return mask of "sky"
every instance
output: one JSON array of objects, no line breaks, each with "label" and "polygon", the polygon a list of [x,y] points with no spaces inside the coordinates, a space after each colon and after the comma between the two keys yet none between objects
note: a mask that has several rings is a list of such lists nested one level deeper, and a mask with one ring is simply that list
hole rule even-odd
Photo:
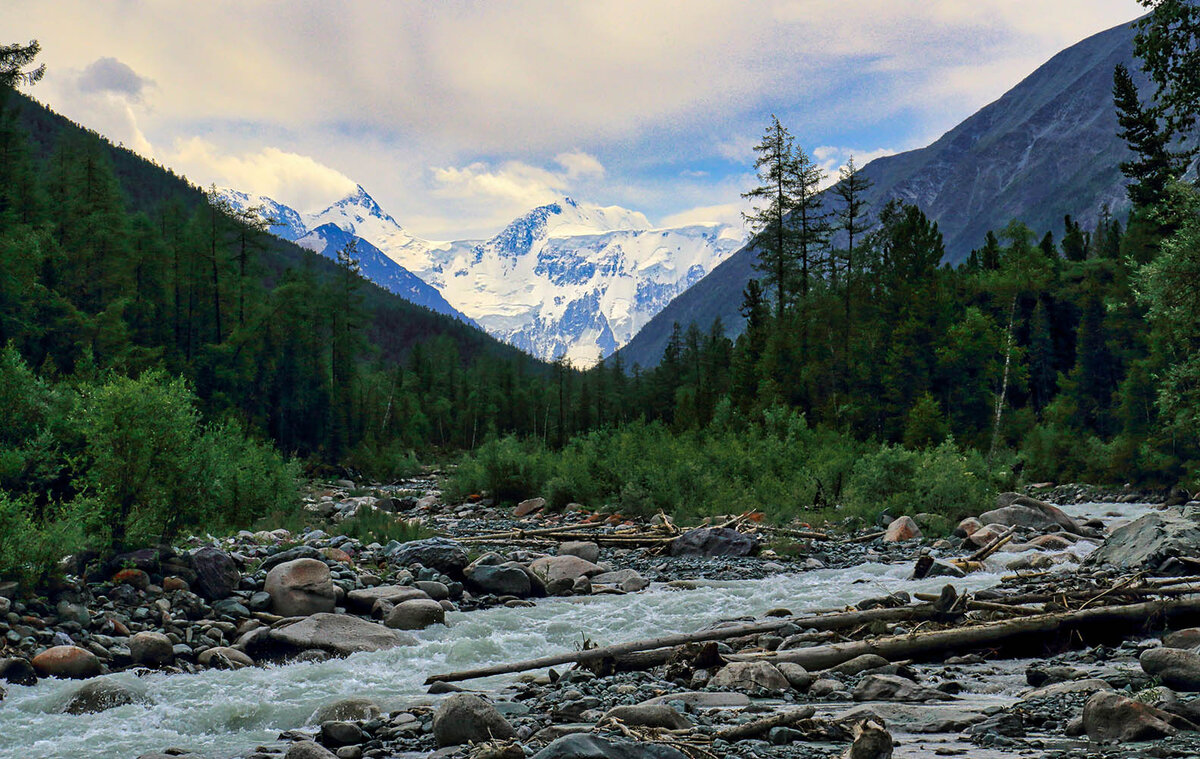
[{"label": "sky", "polygon": [[412,1],[318,0],[50,0],[0,5],[0,22],[11,42],[39,40],[47,74],[27,92],[59,112],[207,187],[210,183],[268,196],[303,211],[323,208],[361,185],[413,235],[435,240],[490,237],[523,212],[563,196],[642,211],[658,226],[713,221],[740,224],[741,194],[754,185],[753,148],[774,113],[831,176],[853,154],[859,166],[876,157],[924,146],[1017,83],[1061,49],[1143,13],[1137,0],[599,0]]}]

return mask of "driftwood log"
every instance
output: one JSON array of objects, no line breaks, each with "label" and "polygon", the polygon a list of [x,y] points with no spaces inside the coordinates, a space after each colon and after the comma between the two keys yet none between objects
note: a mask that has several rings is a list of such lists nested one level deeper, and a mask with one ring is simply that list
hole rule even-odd
[{"label": "driftwood log", "polygon": [[812,705],[785,711],[760,719],[722,729],[715,734],[716,738],[732,742],[761,735],[776,727],[788,726],[813,717],[816,710]]}]

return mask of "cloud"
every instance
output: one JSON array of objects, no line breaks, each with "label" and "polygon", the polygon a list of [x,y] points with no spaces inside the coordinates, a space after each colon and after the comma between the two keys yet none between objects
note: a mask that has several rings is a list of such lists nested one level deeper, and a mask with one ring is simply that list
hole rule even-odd
[{"label": "cloud", "polygon": [[741,229],[743,224],[742,213],[748,209],[747,204],[740,202],[696,207],[666,216],[661,220],[660,227],[673,227],[716,222],[730,225],[736,229]]},{"label": "cloud", "polygon": [[850,158],[854,157],[855,165],[860,169],[875,159],[896,154],[897,151],[890,148],[883,148],[868,150],[829,146],[820,146],[813,149],[812,154],[814,161],[825,173],[825,177],[821,185],[822,189],[837,183],[840,171],[845,168]]},{"label": "cloud", "polygon": [[142,92],[154,82],[138,75],[132,68],[113,57],[104,57],[96,60],[83,69],[78,78],[77,85],[82,93],[112,93],[124,96],[132,102],[139,102],[142,98]]},{"label": "cloud", "polygon": [[584,176],[602,177],[605,172],[604,167],[596,157],[582,151],[576,150],[571,152],[560,153],[555,157],[555,161],[566,170],[568,178],[573,179]]},{"label": "cloud", "polygon": [[199,136],[176,143],[173,150],[163,158],[165,162],[184,171],[193,180],[267,196],[301,210],[317,209],[353,191],[357,184],[340,172],[310,157],[272,147],[266,147],[259,151],[237,154],[224,153],[214,144]]}]

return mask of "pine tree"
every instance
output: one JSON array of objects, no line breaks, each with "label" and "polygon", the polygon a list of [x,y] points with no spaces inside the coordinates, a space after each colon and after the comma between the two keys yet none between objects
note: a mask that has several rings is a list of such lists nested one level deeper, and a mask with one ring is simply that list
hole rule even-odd
[{"label": "pine tree", "polygon": [[802,185],[801,169],[797,158],[794,138],[776,117],[772,115],[772,122],[765,131],[762,140],[754,149],[757,154],[755,166],[761,184],[742,195],[754,204],[751,212],[742,216],[754,236],[757,253],[755,268],[763,274],[764,282],[775,291],[776,318],[781,319],[795,286],[798,251],[796,235],[789,222],[788,215],[796,204]]},{"label": "pine tree", "polygon": [[1139,99],[1136,87],[1128,70],[1123,64],[1118,64],[1114,71],[1113,97],[1121,130],[1118,134],[1127,144],[1135,158],[1120,163],[1121,172],[1132,181],[1126,188],[1130,199],[1136,208],[1153,206],[1162,201],[1167,183],[1182,174],[1192,153],[1176,154],[1170,150],[1172,135],[1167,129],[1159,126],[1158,114],[1154,108],[1144,108]]}]

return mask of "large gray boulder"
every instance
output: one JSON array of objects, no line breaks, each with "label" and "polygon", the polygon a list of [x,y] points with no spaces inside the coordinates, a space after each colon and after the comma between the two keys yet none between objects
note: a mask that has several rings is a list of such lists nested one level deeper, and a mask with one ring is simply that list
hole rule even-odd
[{"label": "large gray boulder", "polygon": [[446,698],[434,712],[432,724],[434,736],[439,746],[449,746],[473,742],[480,743],[495,739],[507,740],[515,737],[515,730],[493,705],[475,695],[467,693],[457,693]]},{"label": "large gray boulder", "polygon": [[315,547],[306,545],[300,545],[290,549],[284,550],[272,555],[263,560],[260,566],[261,570],[267,572],[280,564],[302,558],[319,559],[321,554]]},{"label": "large gray boulder", "polygon": [[610,719],[617,720],[626,725],[638,727],[674,729],[687,729],[693,726],[690,720],[668,705],[637,704],[616,706],[606,712],[601,719],[601,723]]},{"label": "large gray boulder", "polygon": [[445,610],[440,603],[431,599],[414,599],[399,603],[386,615],[385,624],[388,628],[400,630],[421,630],[436,624],[445,624]]},{"label": "large gray boulder", "polygon": [[365,614],[372,612],[378,602],[383,601],[390,607],[407,600],[430,598],[425,592],[415,587],[399,585],[385,585],[368,588],[357,589],[350,591],[347,595],[347,606],[352,611]]},{"label": "large gray boulder", "polygon": [[523,598],[532,594],[532,585],[529,575],[521,567],[513,565],[478,565],[467,570],[466,578],[468,586],[477,591],[499,595],[511,595]]},{"label": "large gray boulder", "polygon": [[572,583],[579,577],[590,577],[604,573],[603,568],[589,561],[573,555],[543,557],[535,560],[530,565],[530,570],[548,586],[558,583]]},{"label": "large gray boulder", "polygon": [[303,616],[324,612],[333,612],[336,604],[336,593],[329,568],[324,562],[309,558],[299,558],[277,565],[267,573],[264,589],[270,596],[274,613],[284,617]]},{"label": "large gray boulder", "polygon": [[758,551],[758,543],[756,539],[730,528],[696,528],[685,533],[670,543],[670,551],[672,556],[688,555],[711,556],[750,556]]},{"label": "large gray boulder", "polygon": [[1121,695],[1113,691],[1100,691],[1089,698],[1083,709],[1083,726],[1089,738],[1099,743],[1121,743],[1153,740],[1174,735],[1181,729],[1196,730],[1196,726],[1184,718]]},{"label": "large gray boulder", "polygon": [[583,733],[578,733],[558,738],[534,755],[532,759],[687,759],[686,755],[676,749],[664,745],[604,739],[594,735]]},{"label": "large gray boulder", "polygon": [[240,580],[240,573],[235,562],[228,554],[218,549],[206,546],[196,550],[189,557],[192,569],[195,573],[197,579],[191,584],[192,590],[202,597],[210,601],[220,600],[229,597],[237,587]]},{"label": "large gray boulder", "polygon": [[1163,647],[1144,651],[1139,658],[1140,665],[1147,675],[1159,678],[1164,685],[1178,691],[1195,692],[1200,690],[1200,655],[1190,650]]},{"label": "large gray boulder", "polygon": [[405,566],[416,563],[455,577],[460,577],[463,569],[470,563],[467,552],[461,544],[453,540],[438,537],[404,543],[388,553],[388,557],[395,563]]},{"label": "large gray boulder", "polygon": [[785,676],[771,663],[760,661],[747,661],[743,662],[733,662],[720,669],[709,682],[709,687],[753,693],[758,692],[781,693],[789,690],[791,686]]},{"label": "large gray boulder", "polygon": [[922,702],[937,700],[953,700],[953,696],[939,690],[920,685],[908,679],[895,675],[877,674],[864,677],[853,691],[853,696],[856,701],[889,701]]},{"label": "large gray boulder", "polygon": [[[1096,535],[1095,531],[1082,525],[1055,505],[1024,495],[1011,492],[1001,493],[997,498],[997,509],[1003,509],[1011,507],[1018,507],[1038,512],[1058,526],[1073,534],[1092,537]],[[985,524],[993,523],[985,515],[981,515],[980,520]]]},{"label": "large gray boulder", "polygon": [[325,613],[319,613],[280,626],[270,631],[269,636],[272,641],[289,648],[300,650],[320,649],[342,656],[358,652],[383,650],[400,646],[413,645],[417,642],[412,636],[354,616]]},{"label": "large gray boulder", "polygon": [[97,678],[81,686],[72,696],[63,709],[63,713],[76,715],[97,713],[121,706],[137,703],[145,703],[144,699],[125,686],[109,678]]},{"label": "large gray boulder", "polygon": [[164,633],[150,631],[145,631],[137,633],[130,637],[128,645],[133,663],[149,666],[160,666],[172,663],[174,656],[173,643]]},{"label": "large gray boulder", "polygon": [[1175,560],[1176,556],[1195,556],[1200,554],[1200,506],[1189,505],[1181,509],[1174,508],[1148,514],[1113,531],[1102,546],[1087,557],[1083,563],[1085,567],[1103,565],[1129,572],[1141,570],[1168,571],[1177,574],[1192,571],[1188,566]]},{"label": "large gray boulder", "polygon": [[348,698],[329,703],[316,709],[309,719],[307,723],[318,725],[331,721],[366,721],[378,717],[381,713],[381,709],[374,701],[364,698]]}]

